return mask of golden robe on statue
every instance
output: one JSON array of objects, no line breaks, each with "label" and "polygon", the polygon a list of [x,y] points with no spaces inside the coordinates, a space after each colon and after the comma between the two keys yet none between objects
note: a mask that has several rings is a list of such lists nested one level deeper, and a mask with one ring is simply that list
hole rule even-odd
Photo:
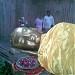
[{"label": "golden robe on statue", "polygon": [[63,23],[60,23],[56,25],[45,34],[42,34],[41,38],[41,42],[40,47],[38,51],[38,59],[42,67],[43,67],[48,71],[51,73],[52,73],[56,75],[75,75],[75,24],[67,23],[61,22]]}]

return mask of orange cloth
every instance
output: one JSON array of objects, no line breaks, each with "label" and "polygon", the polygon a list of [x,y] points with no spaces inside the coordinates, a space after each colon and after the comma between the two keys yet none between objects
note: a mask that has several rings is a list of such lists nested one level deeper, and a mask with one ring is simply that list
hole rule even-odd
[{"label": "orange cloth", "polygon": [[56,25],[52,28],[45,34],[42,34],[41,38],[41,42],[40,47],[38,51],[38,59],[42,67],[43,67],[48,71],[56,75],[75,75],[75,24],[67,23],[63,23],[65,22],[61,23],[60,23]]}]

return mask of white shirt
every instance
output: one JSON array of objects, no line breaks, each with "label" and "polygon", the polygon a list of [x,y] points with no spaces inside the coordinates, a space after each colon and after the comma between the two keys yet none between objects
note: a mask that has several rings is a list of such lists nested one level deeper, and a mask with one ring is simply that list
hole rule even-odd
[{"label": "white shirt", "polygon": [[51,28],[51,25],[54,25],[54,20],[53,16],[49,15],[51,16],[45,16],[44,19],[43,24],[43,28],[47,28],[47,29]]}]

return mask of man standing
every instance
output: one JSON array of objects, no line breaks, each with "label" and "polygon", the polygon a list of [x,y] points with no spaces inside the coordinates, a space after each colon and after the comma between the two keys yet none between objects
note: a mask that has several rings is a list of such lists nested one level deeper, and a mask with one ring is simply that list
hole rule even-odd
[{"label": "man standing", "polygon": [[45,12],[48,14],[44,17],[44,19],[43,23],[44,33],[47,33],[49,31],[47,30],[51,30],[50,29],[54,24],[54,19],[52,15],[50,15],[50,11],[49,10]]},{"label": "man standing", "polygon": [[38,31],[38,32],[42,33],[42,27],[43,21],[40,15],[36,18],[35,22],[34,22]]}]

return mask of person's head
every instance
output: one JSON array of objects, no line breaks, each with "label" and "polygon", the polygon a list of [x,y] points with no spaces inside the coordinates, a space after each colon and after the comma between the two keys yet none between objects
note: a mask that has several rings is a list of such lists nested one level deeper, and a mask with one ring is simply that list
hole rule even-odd
[{"label": "person's head", "polygon": [[49,15],[50,17],[50,10],[48,10],[46,12],[48,17]]},{"label": "person's head", "polygon": [[41,15],[39,15],[36,17],[40,19],[41,17]]},{"label": "person's head", "polygon": [[24,17],[21,17],[21,20],[24,21]]}]

